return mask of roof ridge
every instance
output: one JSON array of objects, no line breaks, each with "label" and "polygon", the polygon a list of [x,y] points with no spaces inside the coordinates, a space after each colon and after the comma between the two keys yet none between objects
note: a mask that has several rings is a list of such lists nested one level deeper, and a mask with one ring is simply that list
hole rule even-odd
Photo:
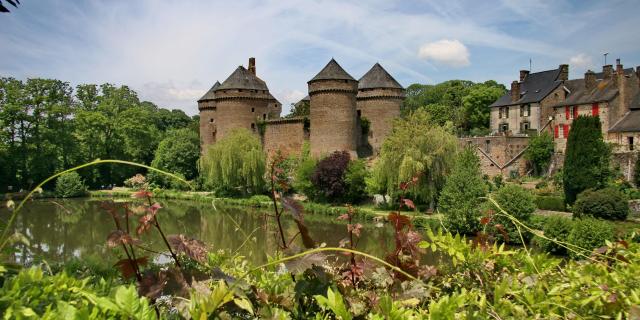
[{"label": "roof ridge", "polygon": [[380,64],[376,62],[358,81],[358,89],[386,88],[404,89],[391,74],[388,73]]},{"label": "roof ridge", "polygon": [[241,65],[236,68],[226,80],[219,86],[217,90],[230,89],[243,89],[258,90],[262,90],[269,91],[266,83],[251,72],[247,70],[244,66]]},{"label": "roof ridge", "polygon": [[355,79],[349,74],[338,64],[336,60],[332,58],[327,64],[317,75],[312,78],[309,82],[320,80],[350,80],[355,81]]}]

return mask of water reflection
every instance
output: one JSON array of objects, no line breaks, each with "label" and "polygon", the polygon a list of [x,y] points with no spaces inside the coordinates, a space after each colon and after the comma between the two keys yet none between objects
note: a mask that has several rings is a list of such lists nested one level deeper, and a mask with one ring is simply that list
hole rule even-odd
[{"label": "water reflection", "polygon": [[[29,202],[17,218],[16,229],[25,235],[30,242],[29,246],[21,245],[15,256],[16,262],[28,262],[39,259],[43,259],[49,262],[65,262],[72,258],[95,258],[106,261],[115,261],[120,251],[107,248],[105,241],[108,234],[115,229],[113,219],[100,205],[103,200],[95,199],[75,199],[71,200],[41,200]],[[275,235],[275,227],[266,212],[248,208],[227,208],[215,207],[211,204],[169,200],[160,202],[163,207],[159,212],[158,218],[165,234],[174,234],[181,233],[204,241],[214,250],[237,251],[255,265],[265,262],[268,254],[273,254],[278,248]],[[324,242],[329,246],[338,246],[339,241],[347,236],[345,223],[323,215],[306,215],[305,221],[315,242]],[[393,243],[393,236],[389,227],[380,228],[368,223],[363,223],[365,226],[357,249],[381,257]],[[161,238],[153,230],[141,237],[147,247],[157,251],[164,248]],[[283,222],[287,235],[292,238],[297,232],[297,228],[292,219],[286,217]],[[302,248],[299,236],[294,242]],[[137,226],[137,221],[133,221],[132,230]]]}]

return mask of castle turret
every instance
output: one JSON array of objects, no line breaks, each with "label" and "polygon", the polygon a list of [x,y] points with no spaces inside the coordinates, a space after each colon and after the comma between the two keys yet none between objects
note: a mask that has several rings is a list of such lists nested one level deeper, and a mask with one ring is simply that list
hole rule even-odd
[{"label": "castle turret", "polygon": [[200,142],[201,146],[208,145],[215,142],[216,122],[215,124],[216,116],[216,112],[215,91],[221,84],[217,81],[198,101],[198,106],[200,118]]},{"label": "castle turret", "polygon": [[357,157],[357,139],[356,98],[358,82],[345,71],[333,58],[319,73],[308,82],[310,101],[310,146],[312,155],[319,156],[336,151],[348,151],[353,158]]},{"label": "castle turret", "polygon": [[404,89],[380,64],[376,63],[358,82],[357,107],[357,115],[362,122],[363,117],[368,120],[369,124],[366,140],[371,147],[374,154],[378,154],[385,138],[391,131],[393,119],[400,117],[400,107],[404,97]]}]

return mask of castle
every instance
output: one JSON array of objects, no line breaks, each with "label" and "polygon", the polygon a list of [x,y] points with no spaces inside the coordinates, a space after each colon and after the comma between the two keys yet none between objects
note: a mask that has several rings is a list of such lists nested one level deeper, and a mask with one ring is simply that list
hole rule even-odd
[{"label": "castle", "polygon": [[400,107],[404,97],[404,89],[378,62],[357,81],[333,59],[315,76],[308,83],[310,115],[307,123],[304,118],[281,118],[282,105],[270,94],[266,83],[256,75],[255,58],[250,58],[248,68],[240,66],[222,83],[216,82],[206,94],[197,101],[200,114],[200,133],[202,150],[219,140],[235,128],[246,128],[261,136],[265,152],[270,156],[278,151],[285,155],[299,155],[306,140],[309,142],[311,154],[317,156],[343,150],[348,151],[353,158],[378,154],[385,136],[390,132],[393,119],[400,117]]}]

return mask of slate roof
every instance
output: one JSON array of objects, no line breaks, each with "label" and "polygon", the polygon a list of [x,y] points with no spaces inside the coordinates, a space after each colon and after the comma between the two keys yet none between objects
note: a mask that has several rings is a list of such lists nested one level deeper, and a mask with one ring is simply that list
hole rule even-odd
[{"label": "slate roof", "polygon": [[221,85],[219,81],[216,81],[214,85],[196,102],[200,102],[208,100],[212,100],[215,99],[215,95],[214,91]]},{"label": "slate roof", "polygon": [[245,68],[243,66],[239,66],[218,88],[217,90],[230,89],[266,90],[269,90],[265,82],[250,72]]},{"label": "slate roof", "polygon": [[316,76],[312,78],[309,82],[320,80],[351,80],[355,81],[355,79],[350,75],[332,58],[329,62]]},{"label": "slate roof", "polygon": [[379,63],[377,63],[359,79],[358,89],[388,88],[399,89],[404,89]]},{"label": "slate roof", "polygon": [[631,110],[624,115],[619,121],[614,124],[614,126],[609,129],[608,132],[640,132],[640,109],[636,108]]},{"label": "slate roof", "polygon": [[562,80],[558,80],[561,70],[559,67],[558,69],[543,71],[542,72],[530,73],[520,85],[521,97],[518,101],[512,102],[510,91],[509,91],[493,103],[490,107],[496,107],[514,105],[519,104],[539,102],[543,99],[561,84]]},{"label": "slate roof", "polygon": [[[635,72],[633,68],[625,68],[627,69],[623,69],[625,75],[629,75]],[[595,73],[596,77],[596,79],[603,79],[604,75],[603,71],[598,73]],[[613,74],[615,77],[615,73],[616,71],[615,66],[613,66],[612,72],[612,76]]]},{"label": "slate roof", "polygon": [[588,90],[585,86],[585,79],[575,79],[573,80],[565,81],[564,85],[570,92],[565,100],[555,105],[553,107],[572,105],[589,104],[597,102],[609,101],[616,97],[618,93],[618,87],[612,79],[606,80],[597,80],[594,88]]}]

